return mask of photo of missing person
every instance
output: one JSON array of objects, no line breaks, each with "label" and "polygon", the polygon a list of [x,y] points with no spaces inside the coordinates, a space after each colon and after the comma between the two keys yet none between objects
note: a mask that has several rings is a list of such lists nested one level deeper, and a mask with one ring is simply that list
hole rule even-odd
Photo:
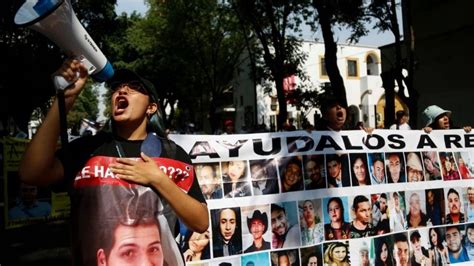
[{"label": "photo of missing person", "polygon": [[465,222],[465,208],[463,199],[465,194],[465,188],[445,188],[444,191],[445,191],[446,205],[447,203],[445,223],[448,224],[456,224]]},{"label": "photo of missing person", "polygon": [[250,160],[250,167],[252,186],[254,196],[263,195],[274,194],[279,193],[279,187],[278,183],[276,165],[274,159],[268,160]]},{"label": "photo of missing person", "polygon": [[[144,264],[161,265],[177,265],[181,260],[180,252],[168,225],[167,219],[163,216],[163,206],[157,197],[154,191],[144,187],[134,187],[133,191],[120,187],[114,186],[101,188],[102,193],[112,193],[116,196],[120,194],[122,200],[113,204],[104,203],[96,206],[100,210],[91,215],[86,215],[88,221],[96,221],[93,228],[90,223],[84,223],[84,228],[80,229],[84,236],[88,236],[88,241],[87,250],[88,257],[83,259],[86,265],[123,265],[127,264],[138,265]],[[137,255],[131,257],[121,255],[129,253]],[[134,236],[131,240],[130,235]]]},{"label": "photo of missing person", "polygon": [[401,231],[406,230],[407,226],[406,218],[405,214],[406,208],[404,193],[403,191],[401,192],[391,192],[387,195],[389,195],[389,211],[390,215],[389,219],[390,223],[390,228],[392,232],[397,232]]},{"label": "photo of missing person", "polygon": [[247,161],[241,160],[236,161],[222,162],[222,167],[224,194],[224,198],[231,198],[240,197],[251,196],[251,189],[250,184],[248,179],[249,169],[248,171]]},{"label": "photo of missing person", "polygon": [[386,184],[387,182],[387,178],[386,180],[384,161],[385,163],[384,154],[382,153],[369,153],[368,156],[368,162],[370,173],[371,181],[371,185]]},{"label": "photo of missing person", "polygon": [[312,200],[298,201],[299,216],[301,232],[301,238],[303,246],[312,245],[322,242],[324,234],[323,227],[321,201],[320,199],[316,199]]},{"label": "photo of missing person", "polygon": [[462,179],[470,179],[474,178],[474,152],[472,151],[464,151],[462,152],[455,152],[453,153],[461,175]]},{"label": "photo of missing person", "polygon": [[464,226],[454,225],[450,225],[445,227],[445,236],[448,252],[448,257],[451,264],[471,261],[465,245],[466,242],[463,240],[466,234]]},{"label": "photo of missing person", "polygon": [[407,219],[408,228],[415,228],[427,226],[432,226],[431,222],[426,214],[425,193],[424,191],[406,191],[405,194],[408,205],[407,214],[406,221]]},{"label": "photo of missing person", "polygon": [[387,193],[380,193],[371,195],[372,209],[372,225],[374,226],[375,234],[379,235],[382,234],[386,234],[390,232],[389,210],[388,197]]},{"label": "photo of missing person", "polygon": [[388,183],[402,183],[406,182],[405,159],[404,154],[400,152],[393,152],[391,153],[386,153],[385,156],[386,174],[387,172]]},{"label": "photo of missing person", "polygon": [[439,227],[435,227],[437,228],[432,228],[428,229],[429,242],[430,246],[429,247],[430,255],[432,259],[432,266],[443,266],[449,264],[448,250],[446,246],[445,233],[445,228]]},{"label": "photo of missing person", "polygon": [[219,163],[208,163],[206,164],[197,164],[195,167],[196,174],[201,188],[202,193],[206,200],[215,199],[220,199],[223,197],[222,188],[222,183]]},{"label": "photo of missing person", "polygon": [[265,252],[262,252],[258,253],[254,253],[242,256],[241,259],[241,266],[253,266],[266,265],[270,265],[269,253]]},{"label": "photo of missing person", "polygon": [[271,242],[272,238],[271,234],[271,230],[269,230],[270,224],[270,209],[268,205],[264,205],[260,206],[255,206],[241,207],[242,217],[246,217],[242,221],[243,241],[244,253],[254,252],[258,251],[267,250],[271,248]]},{"label": "photo of missing person", "polygon": [[467,208],[466,206],[467,214],[467,222],[474,222],[474,186],[471,186],[467,188]]},{"label": "photo of missing person", "polygon": [[441,169],[442,176],[445,181],[457,180],[461,179],[461,177],[456,164],[454,156],[452,152],[441,152],[439,153]]},{"label": "photo of missing person", "polygon": [[303,180],[302,161],[301,156],[294,156],[290,157],[284,157],[279,159],[279,169],[281,185],[281,192],[290,192],[299,191],[303,190],[303,185],[304,187]]},{"label": "photo of missing person", "polygon": [[354,154],[350,154],[350,159],[352,182],[352,186],[364,186],[371,185],[370,178],[367,161],[367,155],[368,154],[364,153],[359,154],[355,153]]},{"label": "photo of missing person", "polygon": [[351,242],[350,249],[350,255],[351,265],[353,265],[368,266],[373,265],[373,259],[371,258],[371,254],[370,252],[371,248],[371,244],[370,239],[355,239],[350,241]]},{"label": "photo of missing person", "polygon": [[284,202],[282,203],[275,203],[271,204],[271,218],[272,240],[272,245],[273,249],[286,248],[296,247],[300,245],[300,233],[298,221],[297,211],[297,207],[295,202]]},{"label": "photo of missing person", "polygon": [[407,182],[417,182],[424,181],[425,179],[424,171],[421,159],[421,156],[419,152],[408,152],[406,153],[405,154],[406,162]]},{"label": "photo of missing person", "polygon": [[438,153],[435,151],[425,151],[421,153],[423,158],[423,163],[425,170],[425,174],[426,180],[439,180],[443,179],[441,177],[440,162],[438,157]]},{"label": "photo of missing person", "polygon": [[464,246],[470,259],[470,261],[474,261],[474,224],[472,223],[465,225],[465,231]]},{"label": "photo of missing person", "polygon": [[207,231],[201,234],[201,233],[191,231],[187,231],[184,237],[182,252],[184,258],[186,262],[190,262],[197,261],[206,260],[210,258],[210,228]]},{"label": "photo of missing person", "polygon": [[428,229],[422,229],[418,230],[414,230],[409,233],[410,247],[410,260],[411,266],[431,265],[432,256],[430,254],[429,249],[430,245],[429,244],[429,240]]},{"label": "photo of missing person", "polygon": [[211,210],[212,237],[213,249],[213,257],[224,257],[243,253],[242,252],[242,240],[241,217],[240,208],[222,208],[224,209]]},{"label": "photo of missing person", "polygon": [[444,193],[442,188],[438,189],[429,189],[425,191],[426,201],[426,215],[433,225],[441,225],[445,223],[445,216],[444,218],[445,210],[445,202]]},{"label": "photo of missing person", "polygon": [[326,265],[330,265],[347,266],[351,265],[351,261],[349,257],[349,244],[348,240],[343,242],[338,242],[326,243],[323,245],[324,249],[324,264]]},{"label": "photo of missing person", "polygon": [[350,238],[350,229],[351,225],[348,221],[349,217],[349,206],[347,197],[334,197],[330,198],[323,198],[324,226],[325,240],[345,240]]},{"label": "photo of missing person", "polygon": [[391,236],[393,244],[393,250],[389,251],[393,256],[394,264],[392,265],[401,266],[411,266],[410,263],[410,255],[409,240],[407,236],[407,233],[398,233]]},{"label": "photo of missing person", "polygon": [[323,266],[322,245],[315,245],[317,246],[312,246],[305,248],[300,248],[301,265],[304,266]]},{"label": "photo of missing person", "polygon": [[326,154],[326,164],[327,180],[328,188],[332,188],[349,187],[350,185],[350,175],[348,158],[348,154]]},{"label": "photo of missing person", "polygon": [[395,264],[393,256],[393,238],[390,236],[385,236],[381,237],[377,237],[372,239],[372,243],[373,243],[372,247],[374,252],[374,265],[381,266],[395,266]]},{"label": "photo of missing person", "polygon": [[278,251],[273,251],[270,253],[271,263],[272,266],[296,266],[300,265],[298,251],[298,249],[292,249],[288,250]]},{"label": "photo of missing person", "polygon": [[350,238],[352,239],[359,238],[363,238],[375,235],[375,228],[372,223],[371,203],[369,197],[362,195],[358,195],[354,197],[349,197],[351,205],[351,216],[352,220],[350,228]]},{"label": "photo of missing person", "polygon": [[[240,257],[225,257],[227,258],[218,259],[214,259],[210,262],[209,266],[241,266],[241,262]],[[185,266],[192,266],[193,264],[190,265],[188,264]]]},{"label": "photo of missing person", "polygon": [[327,187],[326,182],[326,172],[324,164],[324,155],[303,155],[304,173],[304,178],[305,190],[321,189]]}]

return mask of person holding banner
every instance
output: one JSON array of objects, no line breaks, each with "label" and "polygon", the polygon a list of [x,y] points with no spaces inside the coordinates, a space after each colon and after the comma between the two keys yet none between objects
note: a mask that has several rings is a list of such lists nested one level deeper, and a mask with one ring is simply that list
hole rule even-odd
[{"label": "person holding banner", "polygon": [[[158,109],[158,96],[153,84],[130,70],[117,70],[107,84],[111,94],[111,118],[109,131],[104,130],[93,136],[85,136],[70,143],[67,150],[56,151],[57,143],[60,133],[60,122],[59,101],[55,100],[44,121],[25,151],[20,166],[20,176],[24,182],[37,185],[61,184],[69,188],[72,203],[71,210],[73,222],[73,254],[74,264],[83,265],[95,258],[95,254],[89,254],[84,249],[87,245],[89,237],[93,237],[82,232],[85,224],[90,227],[96,227],[95,221],[84,220],[88,213],[99,211],[92,207],[98,202],[104,202],[111,206],[124,199],[112,192],[102,193],[103,190],[127,190],[126,197],[133,197],[132,188],[137,187],[153,192],[154,200],[157,204],[163,199],[165,211],[155,215],[166,213],[166,219],[160,223],[160,231],[162,239],[174,239],[174,234],[178,219],[193,231],[204,232],[209,226],[208,210],[195,175],[189,155],[180,147],[165,138],[163,127],[160,127],[160,115]],[[70,110],[86,84],[88,72],[85,66],[77,59],[67,59],[54,75],[62,77],[72,84],[64,91],[66,113]],[[176,242],[168,242],[170,250],[165,259],[169,264],[184,265],[183,259]],[[179,169],[183,175],[176,175],[178,171],[168,172],[170,168]],[[184,179],[184,173],[189,175]]]},{"label": "person holding banner", "polygon": [[[445,129],[443,130],[451,129],[455,129],[459,127],[453,125],[453,122],[451,118],[452,112],[448,110],[445,110],[440,107],[436,105],[430,105],[423,111],[422,115],[425,122],[425,126],[423,129],[426,133],[430,133],[433,130]],[[463,128],[466,133],[468,133],[472,130],[472,126],[464,126]]]}]

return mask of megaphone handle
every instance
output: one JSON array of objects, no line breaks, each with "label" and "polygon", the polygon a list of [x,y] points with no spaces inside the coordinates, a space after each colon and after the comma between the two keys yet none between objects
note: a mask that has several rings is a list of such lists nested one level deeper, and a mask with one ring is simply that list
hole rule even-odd
[{"label": "megaphone handle", "polygon": [[[76,77],[73,81],[69,82],[63,77],[59,75],[54,76],[53,79],[54,85],[57,91],[58,90],[63,90],[75,82],[79,77],[79,72],[76,72]],[[88,73],[90,74],[96,70],[96,67],[88,60],[82,55],[81,55],[77,57],[76,57],[87,69]]]},{"label": "megaphone handle", "polygon": [[79,73],[76,73],[76,78],[72,81],[70,82],[66,80],[63,76],[57,75],[53,77],[53,79],[54,85],[57,91],[64,91],[65,89],[66,88],[75,82],[79,77]]}]

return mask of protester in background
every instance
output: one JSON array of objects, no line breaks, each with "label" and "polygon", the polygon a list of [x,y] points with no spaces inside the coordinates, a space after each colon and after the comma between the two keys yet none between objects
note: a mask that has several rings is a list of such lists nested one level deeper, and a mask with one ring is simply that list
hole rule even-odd
[{"label": "protester in background", "polygon": [[448,252],[447,248],[443,245],[444,239],[444,234],[440,231],[443,229],[439,228],[430,228],[429,231],[430,248],[429,250],[433,265],[436,266],[442,266],[447,265],[449,260],[448,256]]},{"label": "protester in background", "polygon": [[10,220],[22,219],[38,217],[45,217],[51,215],[51,205],[47,202],[38,201],[37,197],[38,195],[38,187],[21,182],[18,196],[13,207],[8,210],[8,216]]},{"label": "protester in background", "polygon": [[235,130],[234,123],[231,119],[227,119],[226,121],[225,119],[224,126],[224,133],[221,134],[226,135],[235,134]]},{"label": "protester in background", "polygon": [[400,110],[396,112],[396,123],[392,125],[391,125],[389,129],[394,130],[411,130],[411,128],[408,123],[409,119],[408,115],[405,111],[401,110]]},{"label": "protester in background", "polygon": [[[423,111],[422,115],[425,122],[425,126],[423,129],[426,133],[430,133],[432,130],[445,129],[445,130],[450,129],[455,129],[459,127],[453,125],[453,122],[451,118],[452,112],[448,110],[445,110],[440,107],[436,105],[430,105]],[[471,126],[464,126],[463,128],[467,134],[469,132],[473,129]]]}]

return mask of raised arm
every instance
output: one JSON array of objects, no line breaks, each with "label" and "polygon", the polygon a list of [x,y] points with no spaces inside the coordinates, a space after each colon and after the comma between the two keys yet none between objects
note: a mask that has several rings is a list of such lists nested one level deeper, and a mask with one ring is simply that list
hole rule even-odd
[{"label": "raised arm", "polygon": [[[55,157],[57,143],[60,133],[59,110],[57,98],[55,99],[51,108],[42,124],[27,147],[20,164],[19,175],[23,182],[35,185],[48,185],[62,178],[64,174],[64,170],[62,164],[59,159]],[[79,78],[65,90],[65,107],[67,112],[71,109],[76,99],[82,90],[84,86],[88,76],[86,68],[77,60],[73,59],[67,59],[54,75],[61,75],[68,81],[73,81],[79,71]]]}]

